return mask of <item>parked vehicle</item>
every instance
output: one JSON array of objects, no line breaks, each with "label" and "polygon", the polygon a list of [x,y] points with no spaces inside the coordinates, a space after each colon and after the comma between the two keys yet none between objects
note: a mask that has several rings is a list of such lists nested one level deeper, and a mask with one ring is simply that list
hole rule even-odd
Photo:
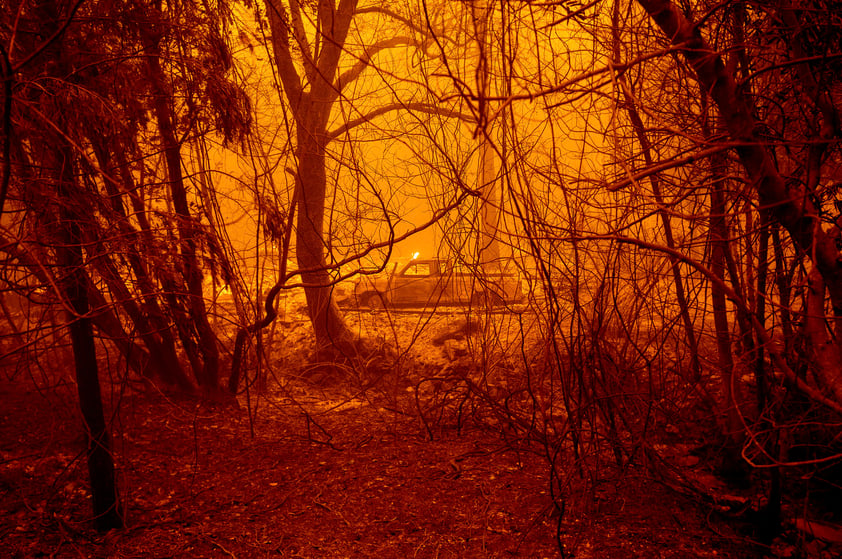
[{"label": "parked vehicle", "polygon": [[370,308],[409,306],[431,307],[442,305],[462,305],[466,304],[495,306],[520,302],[524,299],[518,274],[513,262],[495,266],[496,270],[462,267],[450,261],[439,259],[415,259],[406,264],[394,263],[389,271],[374,275],[363,275],[355,285],[354,294],[358,306]]}]

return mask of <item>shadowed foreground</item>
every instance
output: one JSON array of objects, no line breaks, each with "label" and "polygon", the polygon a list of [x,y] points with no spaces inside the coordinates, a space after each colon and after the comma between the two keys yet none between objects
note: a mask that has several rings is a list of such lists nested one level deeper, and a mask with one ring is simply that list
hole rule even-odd
[{"label": "shadowed foreground", "polygon": [[[0,535],[11,557],[90,557],[558,557],[556,533],[558,515],[551,502],[542,459],[531,453],[504,446],[494,432],[441,430],[431,443],[415,419],[407,419],[362,401],[319,401],[302,384],[294,395],[311,416],[276,392],[260,401],[252,436],[246,409],[232,419],[230,410],[204,409],[190,402],[162,402],[158,395],[126,394],[115,422],[115,449],[129,528],[99,536],[92,528],[79,433],[69,388],[39,392],[5,384],[3,388]],[[560,534],[561,542],[578,557],[751,557],[716,518],[631,472],[617,484],[596,486],[587,504],[569,502]]]}]

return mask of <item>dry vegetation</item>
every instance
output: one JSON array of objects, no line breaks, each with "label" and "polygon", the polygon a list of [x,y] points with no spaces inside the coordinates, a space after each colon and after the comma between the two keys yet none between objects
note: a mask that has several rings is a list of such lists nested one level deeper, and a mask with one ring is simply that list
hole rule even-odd
[{"label": "dry vegetation", "polygon": [[[0,5],[0,550],[17,556],[563,557],[833,557],[842,554],[842,132],[842,34],[835,2],[667,0],[516,2],[417,0],[260,1],[12,0]],[[417,251],[449,262],[426,270],[456,270],[469,306],[369,310],[354,306],[354,282],[388,271]],[[521,278],[525,300],[497,306],[491,278]],[[418,272],[434,300],[445,301],[446,286]]]},{"label": "dry vegetation", "polygon": [[[752,494],[729,489],[710,474],[716,451],[704,443],[706,433],[697,425],[666,428],[670,438],[651,443],[676,470],[663,477],[632,463],[621,472],[591,455],[577,462],[569,449],[552,448],[524,425],[525,402],[517,402],[523,370],[502,371],[500,360],[488,370],[477,368],[473,344],[479,344],[479,332],[465,339],[457,330],[464,310],[428,315],[415,311],[391,315],[392,333],[406,351],[401,357],[363,369],[313,364],[307,355],[313,341],[302,326],[307,317],[293,311],[266,347],[265,389],[253,385],[240,398],[238,411],[160,393],[139,380],[104,383],[127,529],[102,535],[92,530],[80,422],[67,363],[24,371],[6,362],[3,390],[0,536],[10,557],[271,557],[556,557],[560,546],[579,557],[753,557],[759,553],[743,529],[730,523],[728,506],[750,506]],[[372,330],[385,314],[365,312],[350,321]],[[702,488],[725,499],[721,503],[703,502],[690,488]],[[513,318],[501,312],[487,319],[501,329]],[[686,485],[672,487],[679,472]]]}]

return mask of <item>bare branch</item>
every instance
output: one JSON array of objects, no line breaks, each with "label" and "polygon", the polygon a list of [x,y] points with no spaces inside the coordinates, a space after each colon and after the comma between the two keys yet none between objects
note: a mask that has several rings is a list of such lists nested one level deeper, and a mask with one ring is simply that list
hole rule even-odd
[{"label": "bare branch", "polygon": [[290,0],[290,10],[292,30],[297,44],[302,53],[302,56],[305,62],[304,67],[308,80],[312,83],[316,77],[312,75],[315,66],[314,60],[316,55],[313,51],[306,34],[302,17],[301,12],[300,4],[298,0]]},{"label": "bare branch", "polygon": [[[624,72],[628,69],[649,60],[674,52],[677,48],[668,48],[662,50],[649,52],[624,64],[610,63],[575,76],[556,85],[539,91],[501,96],[490,95],[483,98],[487,101],[502,101],[508,104],[514,101],[523,100],[531,101],[562,92],[575,85],[600,75],[612,72]],[[479,95],[469,91],[465,85],[460,83],[461,87],[468,93],[457,95],[472,100],[479,100]],[[448,77],[455,79],[455,75],[448,73]],[[588,91],[594,91],[589,86]],[[606,84],[611,82],[606,80]]]},{"label": "bare branch", "polygon": [[[318,74],[322,80],[326,81],[332,91],[332,76],[336,69],[356,10],[357,0],[341,0],[338,8],[334,8],[334,2],[319,2],[319,22],[322,27],[321,32],[322,48],[318,54],[317,65]],[[323,94],[330,94],[326,90]]]},{"label": "bare branch", "polygon": [[269,18],[272,35],[271,40],[276,63],[281,80],[290,102],[295,104],[299,103],[303,93],[303,87],[293,61],[290,49],[288,29],[285,20],[285,14],[279,0],[267,0],[267,13]]},{"label": "bare branch", "polygon": [[328,142],[334,140],[356,127],[369,122],[375,118],[391,112],[402,110],[413,111],[453,118],[457,118],[465,122],[474,123],[476,118],[472,115],[467,115],[458,111],[445,108],[435,105],[427,103],[395,103],[379,107],[358,118],[347,121],[340,127],[327,133]]},{"label": "bare branch", "polygon": [[408,46],[420,46],[417,41],[410,37],[400,36],[380,41],[370,47],[366,48],[365,53],[359,58],[357,63],[351,68],[338,77],[334,87],[336,91],[341,91],[343,87],[357,79],[366,68],[370,65],[373,58],[381,51],[403,45]]},{"label": "bare branch", "polygon": [[576,241],[601,240],[610,240],[664,253],[694,268],[704,275],[709,281],[717,286],[736,307],[743,311],[750,321],[761,344],[769,350],[770,358],[790,382],[816,403],[820,403],[835,411],[842,413],[842,402],[827,397],[814,387],[808,384],[791,369],[779,351],[775,350],[774,345],[766,329],[759,321],[755,313],[751,312],[745,301],[735,290],[708,268],[696,260],[685,255],[678,251],[665,246],[634,238],[616,235],[587,235],[569,239]]},{"label": "bare branch", "polygon": [[[19,71],[40,54],[62,35],[73,20],[76,13],[85,0],[77,0],[75,4],[71,7],[70,12],[58,28],[34,50],[27,55],[23,60],[13,65],[12,72],[13,74]],[[12,53],[10,49],[9,56],[11,57]]]},{"label": "bare branch", "polygon": [[406,27],[422,35],[427,35],[428,31],[426,27],[418,26],[410,19],[393,11],[382,5],[373,5],[357,9],[357,14],[367,14],[372,13],[381,14],[397,21]]},{"label": "bare branch", "polygon": [[770,208],[777,219],[787,230],[798,246],[815,262],[827,284],[834,307],[842,312],[842,265],[834,240],[821,229],[817,208],[807,193],[789,188],[778,171],[768,151],[755,133],[757,123],[746,98],[738,89],[734,78],[728,71],[721,57],[700,34],[697,27],[690,22],[670,0],[637,0],[640,4],[685,57],[696,73],[700,82],[714,99],[741,161],[759,196],[762,205]]},{"label": "bare branch", "polygon": [[684,157],[674,157],[664,162],[651,166],[625,178],[616,182],[611,183],[606,187],[609,192],[616,192],[644,178],[655,175],[661,172],[697,162],[715,154],[732,149],[735,146],[730,145],[719,145],[692,153]]}]

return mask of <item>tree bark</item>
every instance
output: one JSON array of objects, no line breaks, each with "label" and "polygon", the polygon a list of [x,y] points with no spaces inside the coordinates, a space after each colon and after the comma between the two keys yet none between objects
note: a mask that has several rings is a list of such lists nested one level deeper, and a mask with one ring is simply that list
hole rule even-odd
[{"label": "tree bark", "polygon": [[323,226],[326,196],[325,156],[324,129],[315,130],[299,122],[297,138],[299,206],[296,223],[296,255],[304,284],[309,316],[314,329],[318,351],[333,347],[343,352],[352,351],[353,337],[331,296],[331,281],[325,256],[325,246]]},{"label": "tree bark", "polygon": [[[758,123],[753,116],[750,105],[720,56],[702,37],[697,26],[690,22],[670,0],[638,0],[638,2],[686,59],[697,75],[700,85],[713,99],[737,154],[759,199],[762,210],[768,209],[771,215],[787,230],[798,249],[812,261],[824,285],[819,289],[816,281],[817,296],[823,296],[825,286],[830,297],[834,315],[842,316],[842,259],[833,237],[822,229],[818,211],[808,186],[788,186],[779,172],[769,151],[755,132]],[[842,378],[842,367],[838,359],[827,356],[840,354],[838,347],[830,347],[825,334],[820,334],[816,327],[808,330],[808,337],[813,341],[817,368],[832,366],[831,378]],[[835,403],[842,403],[842,392],[832,389],[829,395]],[[823,312],[823,305],[813,302],[813,312]]]},{"label": "tree bark", "polygon": [[89,312],[90,308],[88,296],[78,212],[72,209],[77,192],[71,186],[74,180],[71,150],[69,146],[62,146],[56,159],[58,199],[60,206],[56,212],[58,219],[50,225],[61,243],[56,247],[57,261],[64,275],[59,284],[73,313],[68,317],[74,360],[77,389],[86,437],[86,450],[95,525],[100,532],[122,527],[123,522],[109,437],[102,402],[95,342]]},{"label": "tree bark", "polygon": [[85,283],[84,271],[81,267],[83,261],[81,251],[77,246],[70,245],[63,249],[62,265],[68,273],[64,282],[64,292],[76,316],[71,318],[70,328],[76,375],[77,390],[86,433],[86,452],[90,482],[95,525],[99,531],[107,531],[114,528],[121,528],[123,524],[122,515],[117,489],[115,470],[110,448],[110,439],[103,410],[92,324],[88,316],[89,306]]},{"label": "tree bark", "polygon": [[500,266],[500,244],[498,238],[500,219],[501,196],[496,175],[495,162],[496,158],[491,136],[492,130],[489,115],[488,97],[492,95],[490,65],[491,50],[488,44],[488,26],[491,11],[486,0],[482,0],[470,4],[475,24],[476,40],[479,51],[479,61],[477,70],[478,118],[476,134],[479,138],[478,183],[477,189],[480,193],[479,205],[478,259],[481,266],[486,267],[489,272],[494,271],[493,266]]},{"label": "tree bark", "polygon": [[[726,264],[729,250],[729,230],[725,215],[724,176],[720,165],[714,161],[712,183],[710,190],[710,219],[709,217],[711,271],[721,283],[714,283],[711,287],[711,297],[716,339],[721,391],[721,404],[725,414],[724,434],[727,441],[723,465],[725,470],[736,473],[740,468],[740,453],[744,437],[738,409],[740,398],[738,374],[735,370],[732,349],[732,341],[729,322],[726,295],[721,286],[725,283]],[[722,158],[716,155],[717,160]]]},{"label": "tree bark", "polygon": [[[305,290],[309,316],[316,338],[317,350],[333,348],[343,352],[354,351],[354,339],[331,295],[331,281],[325,253],[324,217],[327,188],[325,162],[326,147],[328,142],[327,126],[332,106],[338,95],[342,84],[335,81],[339,60],[357,4],[357,0],[341,0],[337,8],[333,2],[321,1],[318,6],[318,18],[321,35],[316,36],[312,50],[306,37],[298,2],[291,2],[289,16],[278,0],[267,0],[267,8],[272,34],[273,51],[286,98],[294,116],[296,127],[296,154],[298,166],[296,176],[298,214],[296,224],[296,254]],[[290,39],[295,41],[295,48],[301,50],[305,79],[309,86],[307,91],[293,63]]]},{"label": "tree bark", "polygon": [[638,0],[638,2],[683,55],[694,70],[702,87],[709,92],[717,107],[739,158],[759,196],[761,206],[768,209],[788,232],[798,247],[813,260],[827,287],[835,313],[842,313],[842,263],[833,238],[821,228],[817,208],[807,193],[796,187],[788,187],[776,167],[773,159],[755,131],[757,125],[748,102],[738,88],[734,78],[728,71],[721,57],[702,37],[697,26],[690,22],[670,0]]}]

